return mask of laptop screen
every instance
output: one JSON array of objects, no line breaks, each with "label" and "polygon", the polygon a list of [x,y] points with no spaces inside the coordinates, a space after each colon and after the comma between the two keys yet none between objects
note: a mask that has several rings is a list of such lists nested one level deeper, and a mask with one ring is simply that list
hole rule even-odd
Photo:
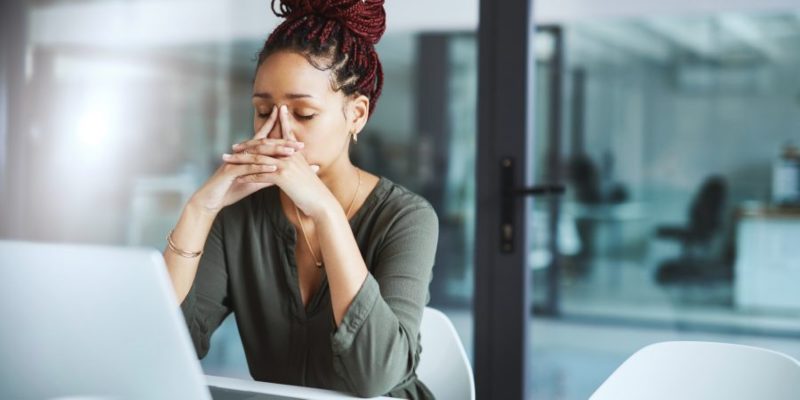
[{"label": "laptop screen", "polygon": [[258,393],[245,391],[241,391],[224,388],[213,386],[209,386],[212,397],[213,400],[300,400],[300,398],[283,396],[279,395]]}]

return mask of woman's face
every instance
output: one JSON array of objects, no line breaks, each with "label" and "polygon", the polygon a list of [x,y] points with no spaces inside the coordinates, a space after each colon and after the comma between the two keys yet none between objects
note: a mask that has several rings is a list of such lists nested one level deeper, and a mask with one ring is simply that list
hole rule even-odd
[{"label": "woman's face", "polygon": [[[269,117],[274,105],[280,107],[284,105],[288,106],[290,126],[296,140],[304,143],[305,147],[302,151],[308,163],[318,165],[323,169],[337,161],[343,154],[346,158],[351,132],[360,132],[367,118],[369,103],[365,96],[346,97],[341,91],[334,91],[332,86],[331,71],[322,71],[314,67],[302,56],[293,52],[282,51],[273,54],[266,58],[257,70],[253,87],[254,131],[258,132]],[[282,137],[279,119],[267,137],[278,138]]]}]

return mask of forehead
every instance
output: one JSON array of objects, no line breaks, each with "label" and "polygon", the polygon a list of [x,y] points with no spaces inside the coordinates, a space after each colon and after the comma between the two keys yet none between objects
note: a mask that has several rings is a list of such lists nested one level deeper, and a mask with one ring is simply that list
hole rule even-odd
[{"label": "forehead", "polygon": [[277,98],[289,93],[304,93],[319,97],[324,97],[334,94],[331,82],[331,72],[327,70],[320,70],[310,64],[306,58],[299,54],[292,52],[277,52],[266,58],[256,72],[253,89],[253,93],[269,93]]}]

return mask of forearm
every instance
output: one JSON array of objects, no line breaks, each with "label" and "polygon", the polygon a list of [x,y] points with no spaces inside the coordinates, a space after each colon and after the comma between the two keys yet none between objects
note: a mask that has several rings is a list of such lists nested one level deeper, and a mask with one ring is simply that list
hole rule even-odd
[{"label": "forearm", "polygon": [[[196,206],[190,202],[185,206],[172,234],[172,241],[179,249],[191,251],[199,251],[203,249],[216,214]],[[200,257],[187,258],[177,254],[166,247],[163,253],[169,275],[179,304],[183,302],[190,290],[196,275]]]},{"label": "forearm", "polygon": [[319,242],[328,280],[331,296],[331,300],[335,322],[338,327],[367,276],[368,271],[348,221],[342,209],[338,207],[329,207],[314,220],[317,238]]}]

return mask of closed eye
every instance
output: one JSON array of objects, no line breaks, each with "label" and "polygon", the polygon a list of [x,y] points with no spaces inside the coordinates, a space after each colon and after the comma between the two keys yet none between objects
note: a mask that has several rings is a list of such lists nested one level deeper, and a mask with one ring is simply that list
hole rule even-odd
[{"label": "closed eye", "polygon": [[296,114],[294,115],[299,119],[307,121],[311,120],[316,117],[317,114],[304,115]]}]

